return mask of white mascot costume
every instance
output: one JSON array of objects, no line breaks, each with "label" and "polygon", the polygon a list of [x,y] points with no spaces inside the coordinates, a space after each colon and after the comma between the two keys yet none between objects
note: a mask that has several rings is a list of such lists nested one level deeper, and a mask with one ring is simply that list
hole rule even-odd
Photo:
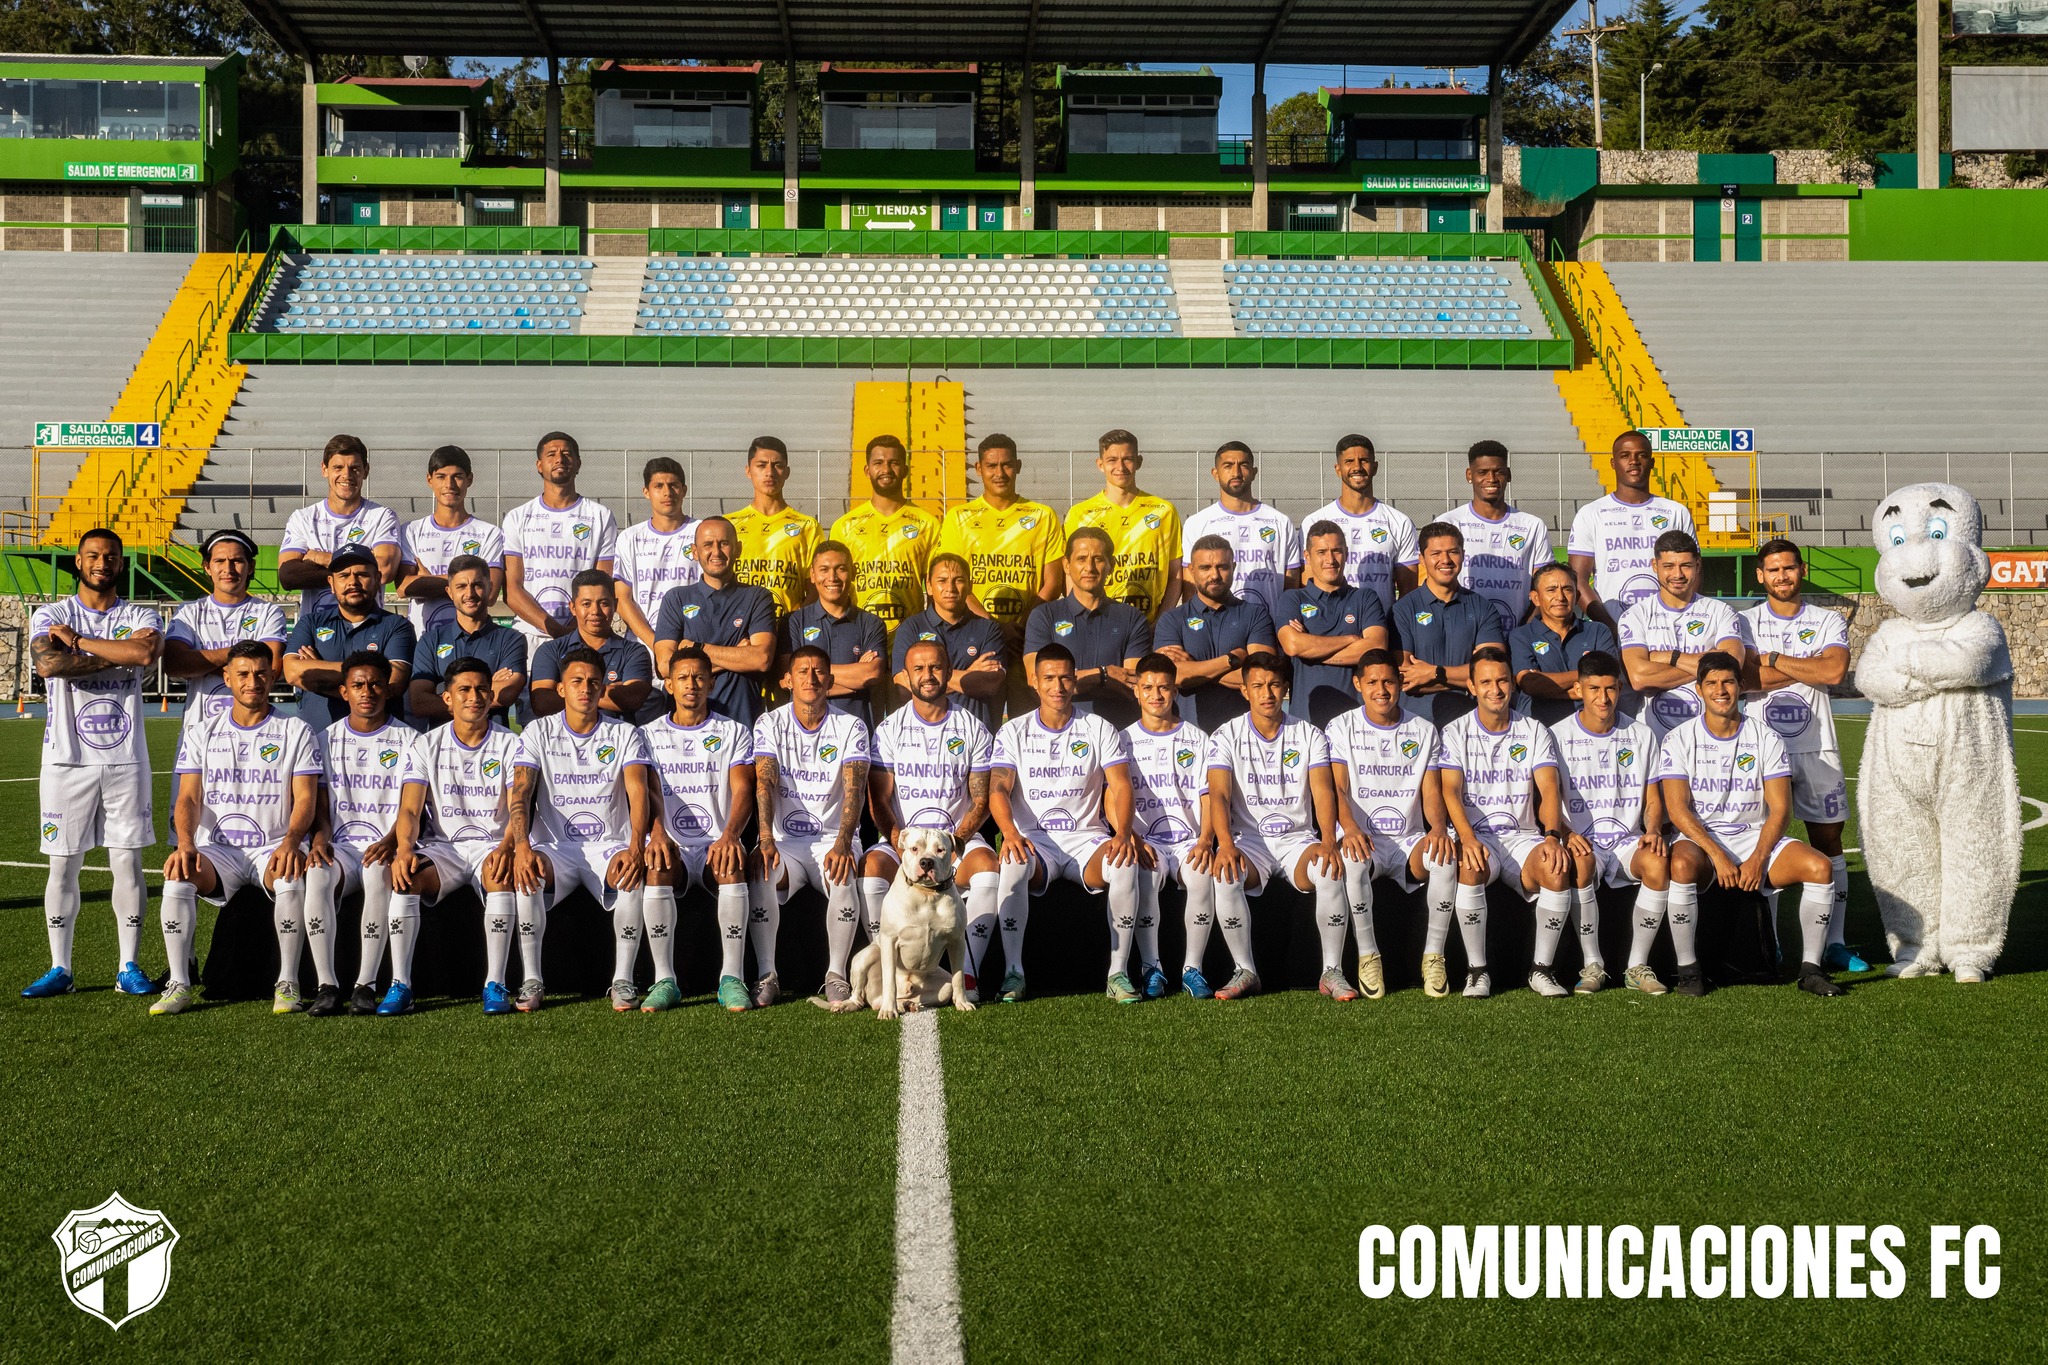
[{"label": "white mascot costume", "polygon": [[1890,974],[1903,977],[1931,976],[1950,969],[1958,982],[1983,982],[2001,949],[2019,876],[2022,847],[2020,804],[2011,736],[2013,666],[2004,631],[1994,618],[1974,607],[1989,578],[1989,561],[1981,548],[1982,512],[1973,496],[1952,484],[1921,483],[1898,490],[1880,502],[1873,527],[1880,558],[1874,576],[1878,593],[1899,615],[1878,625],[1858,663],[1854,682],[1875,705],[1862,757],[1857,796],[1863,852],[1894,960]]}]

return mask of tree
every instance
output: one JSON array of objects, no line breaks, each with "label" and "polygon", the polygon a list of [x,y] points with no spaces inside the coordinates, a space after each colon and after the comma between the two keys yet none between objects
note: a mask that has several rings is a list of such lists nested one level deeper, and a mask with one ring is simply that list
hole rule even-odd
[{"label": "tree", "polygon": [[1517,145],[1543,147],[1586,146],[1591,144],[1590,81],[1583,58],[1552,36],[1530,54],[1521,65],[1503,70],[1502,117],[1504,141]]},{"label": "tree", "polygon": [[1329,136],[1329,121],[1327,111],[1314,92],[1300,91],[1268,107],[1266,117],[1268,160],[1275,164],[1289,164],[1300,160],[1320,164],[1327,158],[1320,148]]},{"label": "tree", "polygon": [[1649,147],[1668,146],[1664,99],[1666,91],[1688,89],[1693,43],[1682,35],[1684,20],[1674,13],[1669,0],[1637,0],[1626,19],[1627,29],[1603,44],[1603,93],[1608,115],[1605,131],[1607,147],[1619,148],[1635,147],[1640,133],[1642,78],[1648,77],[1650,122]]}]

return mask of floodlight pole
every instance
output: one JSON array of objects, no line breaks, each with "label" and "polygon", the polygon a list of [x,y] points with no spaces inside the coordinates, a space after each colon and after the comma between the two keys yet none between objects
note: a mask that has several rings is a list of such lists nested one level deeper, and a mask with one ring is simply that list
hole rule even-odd
[{"label": "floodlight pole", "polygon": [[308,225],[318,224],[318,156],[320,141],[317,67],[313,57],[304,58],[304,82],[302,95],[301,162],[302,221]]},{"label": "floodlight pole", "polygon": [[1639,151],[1647,151],[1647,75],[1664,69],[1662,63],[1654,63],[1651,67],[1639,74]]},{"label": "floodlight pole", "polygon": [[1939,0],[1918,0],[1917,12],[1916,55],[1917,80],[1916,109],[1917,185],[1923,189],[1939,188],[1940,184],[1940,113],[1939,90],[1940,57],[1938,36]]},{"label": "floodlight pole", "polygon": [[1035,128],[1035,96],[1032,64],[1028,59],[1023,63],[1019,102],[1019,168],[1020,176],[1017,226],[1020,231],[1036,229]]},{"label": "floodlight pole", "polygon": [[1266,64],[1258,61],[1254,66],[1254,84],[1251,113],[1251,171],[1252,179],[1251,214],[1255,232],[1270,230],[1267,147],[1267,114],[1264,83]]},{"label": "floodlight pole", "polygon": [[558,60],[551,54],[547,59],[547,78],[544,107],[544,224],[551,228],[560,226],[561,156],[561,95]]}]

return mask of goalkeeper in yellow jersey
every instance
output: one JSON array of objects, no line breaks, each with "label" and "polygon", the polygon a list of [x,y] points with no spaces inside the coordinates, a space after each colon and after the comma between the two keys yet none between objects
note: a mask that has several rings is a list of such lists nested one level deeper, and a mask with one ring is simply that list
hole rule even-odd
[{"label": "goalkeeper in yellow jersey", "polygon": [[1140,490],[1136,481],[1143,462],[1134,434],[1115,428],[1099,438],[1097,464],[1107,481],[1104,491],[1074,506],[1067,515],[1064,529],[1069,536],[1083,526],[1096,526],[1108,533],[1114,548],[1114,564],[1103,591],[1109,598],[1135,606],[1153,620],[1181,598],[1180,519],[1172,502]]},{"label": "goalkeeper in yellow jersey", "polygon": [[853,604],[881,619],[891,638],[898,624],[924,608],[923,586],[930,557],[937,552],[940,528],[937,516],[903,499],[910,463],[903,441],[892,435],[878,435],[869,441],[865,454],[865,472],[872,489],[872,499],[851,509],[832,524],[831,539],[847,546],[853,555]]},{"label": "goalkeeper in yellow jersey", "polygon": [[817,520],[790,507],[781,494],[790,472],[786,445],[776,437],[762,436],[754,439],[747,455],[746,476],[754,491],[749,506],[724,514],[738,542],[738,555],[731,567],[739,581],[766,589],[772,599],[778,618],[790,614],[810,599],[810,565],[825,536]]},{"label": "goalkeeper in yellow jersey", "polygon": [[993,433],[978,443],[976,469],[983,495],[946,512],[938,549],[959,555],[968,562],[971,593],[980,610],[1002,628],[1013,657],[1021,643],[1024,624],[1033,608],[1062,594],[1065,536],[1057,514],[1047,505],[1018,497],[1016,483],[1021,464],[1013,439]]}]

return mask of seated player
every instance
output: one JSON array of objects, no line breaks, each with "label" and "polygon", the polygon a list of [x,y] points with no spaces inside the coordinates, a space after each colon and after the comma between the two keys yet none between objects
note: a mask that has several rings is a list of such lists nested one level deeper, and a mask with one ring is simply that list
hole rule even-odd
[{"label": "seated player", "polygon": [[787,667],[792,700],[761,717],[753,727],[759,834],[757,872],[752,888],[752,940],[756,957],[755,1007],[765,1009],[781,997],[775,955],[782,906],[796,891],[809,884],[825,896],[829,959],[826,986],[829,991],[834,976],[845,983],[858,919],[854,880],[861,853],[858,828],[869,771],[869,732],[857,717],[829,704],[834,674],[830,655],[820,646],[806,644],[794,650]]},{"label": "seated player", "polygon": [[1507,651],[1500,645],[1483,645],[1472,653],[1468,674],[1477,708],[1442,729],[1441,795],[1459,842],[1458,918],[1469,962],[1464,997],[1483,1000],[1493,993],[1486,955],[1487,886],[1497,878],[1535,902],[1536,941],[1529,986],[1540,995],[1555,999],[1571,993],[1554,979],[1553,962],[1571,906],[1571,873],[1555,742],[1550,732],[1529,715],[1515,713],[1513,676]]},{"label": "seated player", "polygon": [[607,686],[605,660],[595,650],[574,647],[560,658],[559,691],[565,709],[532,722],[522,733],[508,818],[515,891],[529,898],[544,890],[546,902],[534,907],[533,952],[517,1005],[523,1010],[538,1009],[545,988],[538,974],[546,908],[582,887],[611,915],[615,942],[614,973],[608,993],[614,1012],[632,1011],[639,1002],[633,979],[641,936],[645,846],[656,806],[649,792],[651,760],[640,730],[601,711]]},{"label": "seated player", "polygon": [[1591,995],[1604,987],[1608,979],[1598,940],[1597,885],[1637,886],[1630,957],[1624,977],[1627,988],[1657,996],[1666,990],[1648,964],[1648,955],[1668,904],[1669,870],[1661,789],[1654,777],[1659,744],[1649,725],[1621,715],[1622,664],[1611,652],[1589,650],[1575,661],[1579,711],[1551,727],[1561,763],[1566,818],[1573,832],[1566,844],[1573,863],[1573,898],[1583,962],[1575,993]]},{"label": "seated player", "polygon": [[642,727],[660,785],[661,816],[653,823],[647,846],[648,885],[644,903],[649,947],[655,963],[656,983],[641,1004],[642,1012],[659,1012],[682,1003],[673,963],[677,900],[693,886],[713,895],[722,951],[717,1000],[730,1013],[748,1009],[744,972],[748,897],[747,856],[741,837],[754,815],[756,781],[752,727],[708,710],[715,671],[702,648],[686,643],[671,653],[666,686],[673,710]]},{"label": "seated player", "polygon": [[1259,894],[1278,875],[1300,891],[1313,891],[1322,959],[1319,992],[1342,1003],[1358,998],[1340,966],[1346,929],[1345,882],[1337,835],[1336,800],[1325,733],[1309,723],[1284,713],[1292,670],[1281,656],[1262,651],[1247,658],[1241,670],[1248,714],[1223,724],[1211,737],[1208,762],[1215,813],[1212,821],[1216,910],[1229,942],[1233,926],[1238,926],[1245,954],[1216,999],[1237,999],[1257,993],[1262,986],[1251,956],[1248,896]]},{"label": "seated player", "polygon": [[[898,868],[897,839],[908,829],[941,829],[953,835],[956,848],[954,881],[964,886],[969,963],[962,964],[973,1003],[978,1003],[978,972],[996,916],[999,876],[996,855],[980,832],[988,816],[993,737],[953,686],[953,672],[947,646],[937,640],[916,640],[904,652],[904,674],[911,702],[893,712],[875,731],[867,799],[879,842],[864,855],[861,893],[870,941],[879,935],[883,904]],[[826,980],[825,1002],[846,998],[845,983]]]},{"label": "seated player", "polygon": [[1847,993],[1822,967],[1833,903],[1833,880],[1828,858],[1784,834],[1791,817],[1791,764],[1776,733],[1759,718],[1741,713],[1741,660],[1734,655],[1714,650],[1698,662],[1698,687],[1703,713],[1669,731],[1662,740],[1658,772],[1668,819],[1679,835],[1670,848],[1670,917],[1679,965],[1672,985],[1683,994],[1706,993],[1695,950],[1698,887],[1709,884],[1752,892],[1801,884],[1802,953],[1797,982],[1800,989],[1824,998]]},{"label": "seated player", "polygon": [[1133,825],[1134,800],[1128,748],[1121,731],[1099,714],[1075,711],[1076,672],[1073,654],[1061,643],[1044,643],[1035,652],[1030,678],[1039,698],[1039,707],[1009,721],[998,734],[992,761],[991,810],[1002,836],[998,910],[1006,962],[1001,998],[1010,1004],[1025,999],[1023,951],[1030,895],[1042,894],[1054,879],[1063,879],[1092,892],[1108,891],[1110,921],[1136,918],[1138,869],[1147,852]]},{"label": "seated player", "polygon": [[1384,968],[1376,941],[1372,884],[1378,877],[1392,880],[1405,892],[1427,884],[1427,916],[1422,969],[1425,993],[1439,999],[1449,992],[1444,952],[1453,917],[1458,852],[1444,807],[1438,773],[1439,736],[1427,719],[1407,715],[1401,707],[1400,658],[1385,648],[1366,651],[1351,668],[1362,706],[1335,716],[1327,729],[1345,879],[1358,955],[1359,987],[1368,999],[1384,996]]},{"label": "seated player", "polygon": [[[484,1014],[503,1015],[516,1008],[506,978],[515,926],[524,931],[523,956],[537,985],[539,975],[538,942],[531,916],[521,920],[512,878],[513,849],[507,837],[507,807],[521,739],[493,717],[499,689],[491,663],[467,655],[441,667],[442,693],[437,702],[452,720],[420,736],[405,755],[391,869],[394,906],[399,896],[415,897],[432,906],[468,887],[483,901],[487,966],[482,996]],[[527,1009],[538,1005],[537,992]]]},{"label": "seated player", "polygon": [[[1130,750],[1135,829],[1151,851],[1150,860],[1141,860],[1135,937],[1144,979],[1143,998],[1161,998],[1167,985],[1158,953],[1159,892],[1163,885],[1177,878],[1185,889],[1184,918],[1186,941],[1180,985],[1194,999],[1213,999],[1214,992],[1201,968],[1214,918],[1213,848],[1207,768],[1208,734],[1195,725],[1177,718],[1177,661],[1155,651],[1140,659],[1133,678],[1141,719],[1123,732]],[[1113,948],[1128,952],[1127,927],[1113,926]],[[1240,925],[1237,950],[1249,961],[1248,926]]]},{"label": "seated player", "polygon": [[[157,1015],[182,1013],[198,1002],[192,971],[198,897],[223,906],[243,887],[257,883],[274,901],[273,920],[280,944],[281,964],[296,974],[305,901],[306,842],[317,819],[322,768],[317,737],[303,721],[278,713],[268,699],[274,677],[270,644],[246,639],[231,647],[221,677],[233,700],[229,707],[185,728],[175,769],[177,790],[173,815],[174,851],[166,858],[160,910],[170,973],[169,984],[149,1012]],[[279,981],[272,1012],[289,1014],[302,1008],[295,982]]]}]

